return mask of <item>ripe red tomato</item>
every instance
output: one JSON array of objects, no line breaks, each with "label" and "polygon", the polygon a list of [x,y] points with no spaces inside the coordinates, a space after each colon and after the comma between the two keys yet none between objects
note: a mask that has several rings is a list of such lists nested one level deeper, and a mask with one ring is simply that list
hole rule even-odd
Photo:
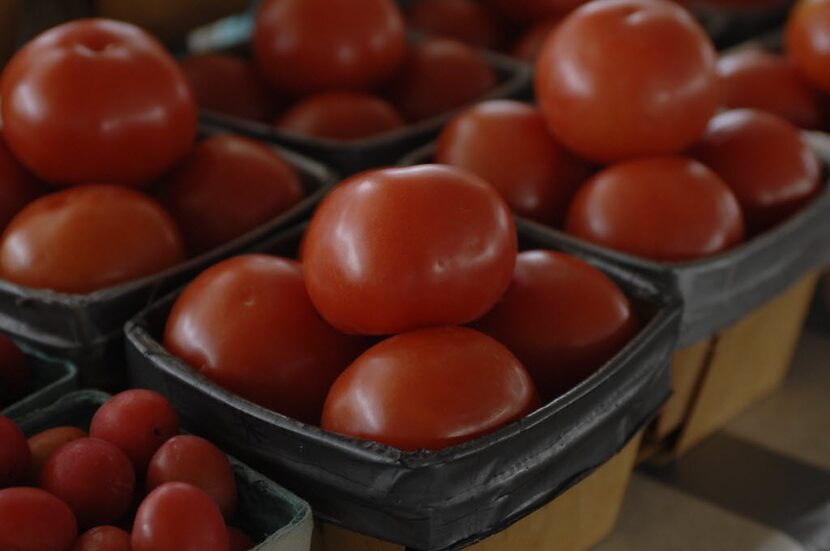
[{"label": "ripe red tomato", "polygon": [[69,293],[86,293],[159,272],[184,260],[184,249],[179,232],[169,215],[153,200],[136,191],[111,185],[89,185],[66,190],[37,199],[22,210],[11,222],[0,239],[0,276],[17,284]]},{"label": "ripe red tomato", "polygon": [[56,497],[40,489],[19,487],[0,490],[0,549],[19,551],[69,551],[77,535],[77,524],[73,514],[69,507]]},{"label": "ripe red tomato", "polygon": [[229,538],[221,513],[210,497],[201,490],[186,483],[173,482],[162,485],[151,492],[140,505],[136,515],[132,533],[132,551],[229,551]]},{"label": "ripe red tomato", "polygon": [[30,378],[30,371],[27,359],[15,343],[8,337],[0,335],[0,410],[4,406],[23,396],[29,384]]},{"label": "ripe red tomato", "polygon": [[358,358],[334,383],[325,404],[322,421],[322,429],[360,438],[369,439],[405,450],[442,449],[489,433],[527,414],[538,406],[539,400],[531,377],[512,353],[494,339],[471,329],[459,327],[444,327],[419,330],[394,336],[374,346]]},{"label": "ripe red tomato", "polygon": [[156,451],[169,439],[179,433],[179,422],[177,413],[168,400],[160,394],[153,391],[141,389],[134,389],[122,392],[112,397],[97,410],[90,425],[90,436],[113,443],[126,453],[132,462],[137,472],[143,473]]},{"label": "ripe red tomato", "polygon": [[561,20],[561,18],[555,17],[542,20],[527,29],[514,44],[511,50],[511,55],[518,58],[532,63],[536,62],[546,40]]},{"label": "ripe red tomato", "polygon": [[597,0],[578,10],[562,21],[546,43],[537,63],[535,84],[538,101],[550,127],[564,145],[582,157],[600,162],[612,162],[631,157],[679,152],[699,138],[720,104],[720,92],[716,69],[716,54],[713,45],[693,16],[676,4],[663,0]]},{"label": "ripe red tomato", "polygon": [[349,92],[327,92],[308,97],[295,105],[287,111],[277,120],[276,125],[279,129],[304,136],[344,141],[357,140],[385,133],[401,128],[405,125],[405,121],[395,108],[383,99],[369,94]]},{"label": "ripe red tomato", "polygon": [[260,71],[278,91],[294,96],[299,96],[330,90],[367,90],[378,86],[392,76],[402,63],[406,50],[405,26],[402,14],[392,0],[264,0],[256,12],[253,49]]},{"label": "ripe red tomato", "polygon": [[497,84],[497,75],[478,51],[460,42],[443,39],[428,39],[411,46],[403,67],[389,87],[388,92],[392,101],[409,121],[416,121],[442,114],[464,105],[482,96]]},{"label": "ripe red tomato", "polygon": [[35,485],[39,485],[41,476],[42,469],[54,453],[66,443],[89,436],[84,431],[78,428],[69,426],[63,426],[45,430],[33,436],[28,439],[28,445],[31,455],[31,461],[27,477],[30,482]]},{"label": "ripe red tomato", "polygon": [[323,202],[314,215],[306,234],[303,252],[305,278],[311,300],[325,319],[341,330],[350,333],[377,335],[397,333],[422,327],[468,323],[486,313],[506,290],[512,276],[517,248],[515,227],[508,207],[493,187],[471,173],[449,166],[426,165],[406,168],[374,170],[357,175],[340,184]]},{"label": "ripe red tomato", "polygon": [[825,92],[830,92],[830,49],[827,45],[830,41],[830,0],[800,0],[791,11],[786,25],[785,42],[787,54],[795,63],[804,76],[816,86]]},{"label": "ripe red tomato", "polygon": [[748,232],[752,234],[768,229],[787,218],[811,200],[819,191],[820,166],[816,156],[795,127],[780,117],[761,111],[746,109],[738,109],[722,113],[712,119],[704,137],[692,151],[692,155],[708,166],[724,180],[736,196],[742,208]]},{"label": "ripe red tomato", "polygon": [[166,170],[190,149],[196,132],[197,118],[196,105],[186,79],[172,58],[158,41],[137,26],[105,19],[81,19],[62,24],[39,35],[16,53],[3,72],[2,87],[3,134],[18,159],[42,179],[60,185],[105,182],[133,185],[146,185]]},{"label": "ripe red tomato", "polygon": [[236,528],[231,527],[227,527],[230,544],[230,551],[249,551],[253,549],[256,544],[247,534]]},{"label": "ripe red tomato", "polygon": [[5,228],[14,216],[27,204],[36,198],[41,192],[40,184],[36,180],[17,160],[13,155],[4,141],[0,138],[0,229]]},{"label": "ripe red tomato", "polygon": [[31,460],[29,448],[25,436],[17,425],[5,416],[0,415],[0,489],[18,484],[24,480]]},{"label": "ripe red tomato", "polygon": [[439,163],[460,167],[476,174],[495,187],[511,208],[519,215],[550,225],[558,225],[562,222],[570,200],[580,184],[589,176],[589,167],[566,151],[550,134],[538,109],[527,104],[510,100],[492,100],[477,104],[456,116],[444,129],[438,139],[435,160]]},{"label": "ripe red tomato", "polygon": [[744,222],[738,201],[727,185],[713,172],[701,163],[683,157],[672,156],[648,158],[624,162],[610,167],[595,176],[579,190],[567,214],[566,231],[580,238],[615,249],[658,261],[684,262],[719,253],[741,242],[744,236]]},{"label": "ripe red tomato", "polygon": [[219,135],[199,141],[190,154],[162,183],[157,193],[158,198],[180,227],[189,251],[194,254],[210,250],[237,238],[280,215],[302,199],[304,192],[300,177],[294,168],[284,160],[278,152],[262,143],[236,135]]},{"label": "ripe red tomato", "polygon": [[296,261],[264,255],[244,255],[224,261],[206,270],[187,287],[176,302],[167,321],[164,342],[166,348],[222,387],[258,404],[308,423],[318,424],[326,394],[333,381],[367,346],[363,340],[341,334],[322,320],[310,302],[303,278],[303,267]]},{"label": "ripe red tomato", "polygon": [[498,49],[504,41],[505,33],[498,21],[487,9],[483,4],[474,0],[419,0],[407,10],[407,22],[411,28],[432,35],[457,40],[473,46],[491,49]]},{"label": "ripe red tomato", "polygon": [[81,535],[72,547],[72,551],[131,551],[130,540],[130,534],[119,528],[112,526],[99,526],[88,531]]},{"label": "ripe red tomato", "polygon": [[486,4],[491,7],[502,16],[516,22],[527,24],[551,17],[560,17],[586,2],[586,0],[486,0]]}]

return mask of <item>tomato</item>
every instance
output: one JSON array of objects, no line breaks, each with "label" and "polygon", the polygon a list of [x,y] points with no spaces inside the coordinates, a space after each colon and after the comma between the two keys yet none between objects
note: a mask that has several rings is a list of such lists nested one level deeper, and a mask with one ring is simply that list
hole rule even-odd
[{"label": "tomato", "polygon": [[394,74],[403,61],[406,50],[405,26],[402,14],[392,0],[264,0],[256,12],[253,42],[253,49],[260,71],[278,91],[295,96],[299,96],[330,90],[368,90],[380,85]]},{"label": "tomato", "polygon": [[17,484],[23,481],[31,460],[30,452],[24,435],[18,426],[5,416],[0,415],[0,489]]},{"label": "tomato", "polygon": [[527,29],[512,46],[511,51],[511,55],[528,62],[535,63],[547,38],[557,26],[561,19],[556,17],[542,20]]},{"label": "tomato", "polygon": [[54,496],[40,489],[20,487],[0,490],[0,549],[19,551],[69,551],[77,535],[77,525],[75,517],[67,505]]},{"label": "tomato", "polygon": [[184,249],[178,229],[168,214],[153,200],[136,191],[115,186],[89,185],[62,191],[37,199],[26,207],[13,219],[0,239],[0,276],[15,283],[34,288],[44,288],[67,293],[87,293],[159,272],[184,260]]},{"label": "tomato", "polygon": [[403,68],[388,88],[389,97],[408,120],[416,121],[439,115],[464,105],[482,96],[497,84],[497,75],[480,53],[471,47],[457,41],[442,39],[428,39],[411,46]]},{"label": "tomato", "polygon": [[308,97],[295,105],[281,116],[275,124],[281,130],[305,136],[344,141],[357,140],[389,132],[404,127],[405,121],[393,106],[381,98],[368,94],[349,92],[327,92]]},{"label": "tomato", "polygon": [[40,480],[43,468],[54,453],[66,443],[89,436],[84,431],[78,428],[69,426],[63,426],[45,430],[33,436],[28,439],[28,447],[30,451],[32,460],[28,472],[28,480],[33,484],[38,485]]},{"label": "tomato", "polygon": [[342,332],[374,335],[391,334],[429,326],[463,324],[478,318],[489,310],[507,289],[512,275],[517,248],[515,227],[508,207],[493,187],[471,173],[449,166],[426,165],[406,168],[375,170],[356,175],[340,184],[323,202],[314,214],[305,237],[303,255],[305,278],[311,300],[324,318]]},{"label": "tomato", "polygon": [[520,23],[530,23],[545,19],[564,15],[587,1],[585,0],[486,0],[485,3],[504,17]]},{"label": "tomato", "polygon": [[259,121],[270,121],[276,114],[282,102],[270,90],[252,62],[231,55],[220,53],[206,53],[188,56],[180,61],[180,66],[192,88],[199,108],[235,117]]},{"label": "tomato", "polygon": [[132,551],[229,551],[229,539],[221,513],[211,498],[200,489],[186,483],[172,482],[158,487],[147,496],[140,506],[136,515],[132,533]]},{"label": "tomato", "polygon": [[158,199],[167,209],[180,227],[189,251],[195,254],[215,248],[243,235],[280,215],[302,199],[304,191],[300,177],[294,168],[274,149],[264,144],[244,137],[231,135],[219,135],[199,141],[191,153],[161,185],[157,192]]},{"label": "tomato", "polygon": [[752,234],[768,229],[787,218],[811,200],[819,191],[820,164],[816,156],[795,127],[780,117],[761,111],[746,109],[739,109],[721,113],[710,121],[706,134],[691,154],[715,171],[734,192],[742,208],[748,232]]},{"label": "tomato", "polygon": [[93,417],[90,427],[90,435],[113,443],[126,453],[132,462],[137,472],[143,473],[156,451],[169,439],[179,433],[179,422],[177,413],[168,400],[160,394],[153,391],[141,389],[134,389],[122,392],[112,397],[99,408]]},{"label": "tomato", "polygon": [[437,142],[436,161],[468,170],[476,174],[496,188],[511,208],[519,215],[550,225],[560,225],[570,200],[578,187],[590,175],[588,166],[571,155],[551,136],[538,109],[532,106],[512,100],[492,100],[475,105],[460,113],[444,128]]},{"label": "tomato", "polygon": [[88,531],[81,535],[72,547],[72,551],[131,551],[130,542],[130,534],[119,528],[112,526],[99,526]]},{"label": "tomato", "polygon": [[504,30],[500,27],[499,22],[483,5],[475,0],[418,0],[407,11],[407,21],[410,27],[419,31],[436,36],[454,39],[476,47],[495,49],[499,48],[504,39]]},{"label": "tomato", "polygon": [[23,396],[29,384],[31,375],[27,359],[15,343],[10,338],[0,335],[0,409]]},{"label": "tomato", "polygon": [[692,15],[676,4],[663,0],[597,0],[578,10],[562,21],[545,44],[536,66],[535,88],[540,107],[551,129],[564,145],[582,157],[600,162],[612,162],[632,157],[679,152],[689,146],[702,135],[708,121],[715,113],[720,103],[715,50],[711,42]]},{"label": "tomato", "polygon": [[595,243],[654,260],[677,262],[689,261],[721,252],[741,242],[744,236],[744,224],[738,200],[722,179],[701,163],[679,156],[647,158],[625,162],[609,167],[592,178],[578,192],[569,209],[566,220],[566,232]]},{"label": "tomato", "polygon": [[791,11],[786,25],[785,36],[785,43],[787,55],[792,59],[804,76],[816,86],[825,92],[830,92],[830,0],[800,0]]},{"label": "tomato", "polygon": [[105,182],[132,185],[146,185],[166,170],[190,149],[196,132],[197,118],[196,104],[185,77],[172,58],[158,41],[141,29],[129,24],[103,19],[81,19],[62,24],[39,35],[16,53],[3,72],[2,87],[3,134],[18,159],[43,180],[60,185]]},{"label": "tomato", "polygon": [[36,180],[17,160],[13,155],[4,141],[0,138],[0,229],[5,228],[13,217],[27,204],[36,198],[41,192],[40,184]]},{"label": "tomato", "polygon": [[230,544],[230,551],[251,551],[257,544],[246,534],[237,528],[227,527]]}]

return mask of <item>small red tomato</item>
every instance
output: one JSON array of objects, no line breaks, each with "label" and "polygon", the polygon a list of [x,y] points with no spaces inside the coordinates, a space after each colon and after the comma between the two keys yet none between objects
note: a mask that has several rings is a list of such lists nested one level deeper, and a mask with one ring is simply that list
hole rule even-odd
[{"label": "small red tomato", "polygon": [[210,497],[201,490],[186,483],[173,482],[162,485],[151,492],[140,505],[135,518],[131,537],[132,551],[229,551],[229,537],[220,511]]},{"label": "small red tomato", "polygon": [[364,340],[341,334],[325,322],[313,307],[306,291],[302,266],[297,261],[264,255],[245,255],[226,260],[201,273],[182,293],[171,310],[165,330],[164,344],[169,351],[221,386],[253,402],[308,423],[318,424],[326,394],[333,381],[366,347]]},{"label": "small red tomato", "polygon": [[505,34],[498,21],[481,3],[475,0],[418,0],[407,10],[407,22],[411,28],[432,35],[457,40],[472,46],[493,49],[499,48],[503,41]]},{"label": "small red tomato", "polygon": [[494,339],[471,329],[459,327],[445,327],[419,330],[394,336],[374,346],[358,358],[334,383],[325,404],[322,423],[323,429],[359,438],[369,439],[409,451],[420,449],[438,450],[472,439],[495,430],[525,415],[538,406],[538,397],[530,375],[512,353]]},{"label": "small red tomato", "polygon": [[406,52],[405,24],[399,9],[392,0],[265,0],[260,5],[255,17],[253,49],[260,71],[278,91],[297,97],[330,90],[366,90],[374,88],[386,81],[400,67]]},{"label": "small red tomato", "polygon": [[0,230],[6,227],[13,217],[26,205],[37,197],[41,193],[40,185],[36,180],[17,160],[13,155],[4,141],[0,138]]},{"label": "small red tomato", "polygon": [[7,551],[70,551],[77,536],[77,525],[75,517],[69,507],[58,498],[40,489],[19,487],[0,490],[0,549]]},{"label": "small red tomato", "polygon": [[692,155],[708,166],[723,179],[735,194],[742,208],[748,232],[752,234],[768,229],[787,218],[811,200],[819,191],[820,166],[816,156],[795,127],[780,117],[761,111],[746,109],[738,109],[722,113],[712,119],[705,135],[692,151]]},{"label": "small red tomato", "polygon": [[0,335],[0,409],[23,396],[29,384],[30,378],[30,371],[27,359],[15,343],[8,337]]},{"label": "small red tomato", "polygon": [[428,39],[411,46],[403,67],[388,89],[389,97],[409,121],[417,121],[442,114],[462,106],[481,97],[497,84],[497,75],[478,51],[460,42],[443,39]]},{"label": "small red tomato", "polygon": [[28,445],[31,455],[32,460],[28,472],[28,480],[35,485],[39,485],[41,476],[42,469],[54,453],[66,443],[89,436],[84,431],[78,428],[69,426],[63,426],[45,430],[33,436],[28,439]]},{"label": "small red tomato", "polygon": [[815,85],[825,92],[830,92],[830,31],[830,0],[800,0],[791,11],[786,25],[785,42],[787,54],[795,63],[803,75]]},{"label": "small red tomato", "polygon": [[304,136],[344,141],[358,140],[389,132],[403,127],[406,123],[395,108],[383,99],[369,94],[350,92],[329,92],[311,96],[299,102],[283,114],[276,122],[276,126],[281,130]]},{"label": "small red tomato", "polygon": [[566,231],[580,238],[615,249],[658,261],[684,262],[715,254],[730,248],[744,239],[744,225],[739,203],[730,189],[715,173],[699,162],[676,156],[647,158],[616,164],[597,174],[579,190],[567,213]]},{"label": "small red tomato", "polygon": [[126,454],[113,444],[97,438],[81,438],[65,444],[50,457],[41,473],[41,487],[66,503],[76,516],[79,526],[86,528],[111,523],[121,518],[127,511],[132,501],[135,484],[135,475],[132,464]]},{"label": "small red tomato", "polygon": [[72,548],[72,551],[131,551],[131,547],[130,534],[119,528],[112,526],[100,526],[89,530],[80,536]]},{"label": "small red tomato", "polygon": [[540,107],[551,129],[565,146],[580,156],[597,162],[612,162],[632,157],[680,152],[699,138],[720,104],[720,91],[716,68],[716,52],[710,40],[692,15],[675,3],[663,0],[597,0],[586,5],[564,19],[546,42],[536,65],[535,88]]},{"label": "small red tomato", "polygon": [[196,104],[185,77],[173,59],[156,39],[136,26],[107,19],[81,19],[62,24],[39,35],[18,51],[5,68],[2,80],[2,106],[3,134],[16,157],[43,180],[60,185],[105,182],[132,185],[146,185],[166,170],[189,150],[196,134],[197,118]]},{"label": "small red tomato", "polygon": [[510,100],[493,100],[477,104],[456,116],[444,129],[438,139],[435,160],[439,163],[460,167],[476,174],[496,188],[515,213],[549,225],[561,225],[570,200],[580,184],[589,176],[589,167],[566,151],[550,134],[538,109],[527,104]]},{"label": "small red tomato", "polygon": [[245,533],[237,528],[227,527],[230,544],[230,551],[251,551],[257,544]]},{"label": "small red tomato", "polygon": [[24,479],[31,460],[30,452],[25,436],[17,425],[5,416],[0,415],[0,489],[21,483]]},{"label": "small red tomato", "polygon": [[22,210],[11,222],[0,239],[0,275],[7,280],[32,288],[43,288],[66,293],[87,293],[159,272],[184,260],[184,247],[178,230],[170,216],[153,200],[136,191],[112,185],[89,185],[66,190],[37,199]]},{"label": "small red tomato", "polygon": [[190,252],[196,254],[215,248],[237,238],[280,215],[302,199],[304,192],[300,177],[294,168],[273,148],[251,139],[233,135],[219,135],[199,141],[190,154],[162,183],[157,192],[158,199],[178,223]]},{"label": "small red tomato", "polygon": [[511,55],[531,63],[535,63],[547,38],[560,22],[562,18],[550,18],[540,21],[527,29],[514,44],[511,50]]},{"label": "small red tomato", "polygon": [[406,168],[374,170],[354,176],[339,185],[323,202],[314,215],[307,231],[303,251],[305,280],[312,301],[324,318],[341,330],[350,333],[374,335],[392,334],[423,327],[468,323],[486,313],[504,293],[512,276],[517,247],[515,227],[508,207],[493,187],[471,173],[448,166],[426,165]]}]

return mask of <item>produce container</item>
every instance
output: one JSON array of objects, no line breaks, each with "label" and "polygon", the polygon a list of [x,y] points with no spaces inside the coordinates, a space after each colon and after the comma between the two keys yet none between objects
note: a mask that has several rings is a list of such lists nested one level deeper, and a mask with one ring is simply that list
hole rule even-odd
[{"label": "produce container", "polygon": [[[311,510],[307,503],[232,457],[228,456],[236,476],[238,496],[237,510],[230,524],[245,531],[257,542],[256,551],[309,551],[313,525]],[[87,431],[95,411],[109,398],[108,394],[99,391],[87,390],[70,393],[50,407],[24,417],[18,422],[25,435],[30,436],[47,429],[60,426],[75,426]]]},{"label": "produce container", "polygon": [[[258,406],[219,387],[170,354],[159,344],[164,323],[178,292],[163,298],[127,324],[129,372],[133,385],[159,390],[171,399],[186,422],[309,500],[319,520],[317,549],[415,549],[430,550],[460,548],[486,538],[479,549],[547,549],[564,542],[574,542],[573,549],[586,549],[611,529],[632,466],[638,436],[669,395],[669,357],[675,345],[680,315],[679,301],[670,289],[582,250],[580,255],[613,278],[631,299],[644,326],[638,335],[599,371],[572,390],[524,418],[486,436],[443,451],[407,453],[381,444],[332,434]],[[301,226],[261,247],[264,252],[293,255],[305,228]],[[545,235],[542,240],[522,230],[519,235],[521,248],[558,248],[559,240]]]},{"label": "produce container", "polygon": [[28,362],[31,377],[27,393],[19,400],[9,405],[0,412],[4,416],[14,419],[50,405],[64,395],[77,389],[78,385],[78,375],[76,366],[69,361],[54,358],[46,355],[33,348],[24,345],[20,347]]}]

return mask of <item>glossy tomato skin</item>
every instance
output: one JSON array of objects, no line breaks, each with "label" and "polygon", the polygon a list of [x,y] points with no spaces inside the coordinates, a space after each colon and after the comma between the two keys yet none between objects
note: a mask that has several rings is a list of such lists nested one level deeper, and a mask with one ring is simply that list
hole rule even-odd
[{"label": "glossy tomato skin", "polygon": [[738,201],[727,185],[713,172],[701,163],[679,156],[645,158],[612,165],[589,180],[578,192],[569,209],[566,220],[566,232],[595,243],[656,261],[685,262],[722,252],[741,242],[744,236],[744,222]]},{"label": "glossy tomato skin", "polygon": [[31,459],[30,453],[25,436],[17,425],[5,416],[0,415],[0,489],[21,483],[25,478]]},{"label": "glossy tomato skin", "polygon": [[825,92],[830,92],[830,50],[827,46],[830,36],[830,0],[800,0],[791,11],[785,28],[785,45],[787,54],[794,62],[805,77],[816,86]]},{"label": "glossy tomato skin", "polygon": [[22,397],[29,383],[31,374],[27,359],[15,342],[6,336],[0,335],[0,408]]},{"label": "glossy tomato skin", "polygon": [[13,155],[4,141],[0,138],[0,228],[5,228],[11,220],[23,207],[41,194],[42,190],[41,185],[27,169],[21,165]]},{"label": "glossy tomato skin", "polygon": [[487,312],[506,290],[512,275],[517,247],[515,227],[508,207],[494,188],[476,176],[458,168],[436,165],[425,165],[407,168],[374,170],[354,176],[339,185],[324,201],[314,215],[306,235],[303,251],[305,279],[312,302],[328,322],[346,333],[376,335],[392,334],[423,327],[468,323]]},{"label": "glossy tomato skin", "polygon": [[259,69],[276,90],[295,97],[331,90],[367,90],[375,88],[390,78],[401,65],[406,51],[405,25],[402,15],[393,0],[264,0],[256,12],[253,42],[253,49]]},{"label": "glossy tomato skin", "polygon": [[72,551],[131,551],[130,542],[130,534],[119,528],[112,526],[100,526],[89,530],[80,536],[72,548]]},{"label": "glossy tomato skin", "polygon": [[455,166],[473,172],[495,187],[515,213],[548,225],[558,225],[562,222],[570,200],[580,184],[589,176],[590,169],[587,163],[577,160],[558,143],[549,132],[538,109],[527,104],[511,100],[493,100],[477,104],[456,116],[444,129],[438,139],[435,160],[439,163]]},{"label": "glossy tomato skin", "polygon": [[2,98],[3,134],[16,157],[43,180],[60,185],[106,182],[130,185],[145,185],[161,174],[188,151],[195,137],[197,121],[196,105],[186,79],[172,58],[158,41],[138,27],[106,19],[83,19],[65,23],[42,33],[18,51],[3,71]]},{"label": "glossy tomato skin", "polygon": [[20,551],[70,551],[77,534],[77,525],[75,517],[69,507],[56,497],[40,489],[23,487],[0,489],[0,549]]},{"label": "glossy tomato skin", "polygon": [[458,41],[443,39],[426,39],[411,46],[402,69],[390,84],[388,90],[388,96],[409,121],[418,121],[445,113],[479,98],[491,89],[497,84],[497,76],[480,52]]},{"label": "glossy tomato skin", "polygon": [[76,427],[66,426],[61,426],[45,430],[33,436],[28,439],[28,445],[31,455],[32,460],[29,468],[28,477],[29,482],[34,485],[40,485],[41,472],[43,468],[54,453],[66,443],[89,436],[84,431]]},{"label": "glossy tomato skin", "polygon": [[249,551],[253,549],[256,544],[247,534],[236,528],[231,527],[227,527],[230,544],[230,551]]},{"label": "glossy tomato skin", "polygon": [[369,94],[352,92],[328,92],[311,96],[297,103],[283,114],[276,122],[276,126],[281,130],[304,136],[343,141],[357,140],[374,136],[402,128],[406,124],[403,118],[392,105],[380,98]]},{"label": "glossy tomato skin", "polygon": [[603,273],[580,259],[562,253],[546,250],[535,250],[519,253],[512,282],[505,295],[488,314],[474,324],[475,328],[493,337],[511,350],[529,371],[543,400],[550,400],[562,394],[592,374],[623,347],[638,331],[638,321],[629,300],[614,282]]},{"label": "glossy tomato skin", "polygon": [[498,49],[504,41],[505,33],[501,27],[498,20],[482,3],[475,0],[418,0],[407,11],[407,22],[411,28],[432,35],[457,40],[475,47],[480,47],[490,49]]},{"label": "glossy tomato skin", "polygon": [[531,63],[535,63],[539,55],[546,40],[558,24],[561,18],[555,17],[542,20],[533,25],[523,32],[519,39],[515,41],[510,51],[511,55]]},{"label": "glossy tomato skin", "polygon": [[767,229],[786,219],[816,196],[820,186],[820,164],[815,154],[799,133],[798,129],[780,117],[761,111],[746,109],[738,109],[724,112],[713,118],[704,137],[692,150],[692,154],[719,175],[733,191],[742,207],[748,233],[754,234]]},{"label": "glossy tomato skin", "polygon": [[184,248],[178,228],[168,214],[153,200],[136,191],[112,185],[87,185],[54,193],[36,200],[23,209],[11,222],[0,239],[0,276],[15,283],[29,287],[50,289],[60,292],[84,294],[161,271],[185,260]]},{"label": "glossy tomato skin", "polygon": [[151,492],[140,505],[136,515],[131,537],[132,551],[229,551],[229,539],[221,513],[216,505],[207,494],[192,485],[176,482],[162,485]]},{"label": "glossy tomato skin", "polygon": [[168,211],[181,229],[188,250],[194,255],[222,245],[277,217],[302,199],[304,192],[300,177],[295,169],[275,150],[260,142],[240,136],[230,135],[217,135],[200,141],[188,156],[160,185],[156,193],[158,200]]},{"label": "glossy tomato skin", "polygon": [[680,152],[701,136],[710,117],[714,115],[720,103],[715,50],[711,42],[692,15],[676,4],[663,0],[598,0],[579,9],[561,22],[545,44],[536,65],[535,88],[540,107],[551,129],[564,145],[581,157],[605,163],[633,157]]},{"label": "glossy tomato skin", "polygon": [[396,335],[374,346],[358,358],[336,381],[327,398],[323,414],[322,428],[342,434],[376,441],[408,451],[423,449],[438,450],[473,439],[497,429],[531,412],[539,403],[538,395],[529,374],[511,352],[492,338],[471,329],[459,327],[425,329]]},{"label": "glossy tomato skin", "polygon": [[361,339],[343,335],[327,324],[314,309],[306,291],[301,264],[293,260],[265,255],[245,255],[226,260],[201,273],[182,293],[171,310],[165,330],[164,344],[167,349],[219,385],[253,402],[308,423],[317,425],[328,388],[335,379],[368,345]]}]

